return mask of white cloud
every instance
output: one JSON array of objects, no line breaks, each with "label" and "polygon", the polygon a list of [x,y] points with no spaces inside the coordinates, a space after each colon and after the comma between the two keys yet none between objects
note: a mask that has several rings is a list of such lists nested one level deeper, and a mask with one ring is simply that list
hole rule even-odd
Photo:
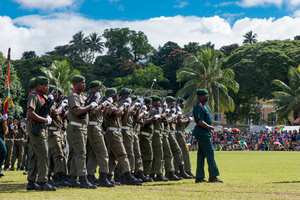
[{"label": "white cloud", "polygon": [[183,8],[188,5],[189,5],[189,2],[185,1],[181,1],[177,3],[180,3],[178,5],[174,5],[174,8]]},{"label": "white cloud", "polygon": [[299,6],[300,4],[300,0],[288,0],[288,4],[291,6]]},{"label": "white cloud", "polygon": [[21,4],[21,6],[25,8],[36,9],[44,9],[42,10],[49,9],[51,10],[59,8],[64,8],[70,6],[71,6],[74,4],[75,0],[12,0],[14,1],[20,4]]},{"label": "white cloud", "polygon": [[300,33],[300,18],[296,17],[285,17],[275,20],[274,18],[264,19],[252,19],[246,18],[236,21],[231,28],[229,22],[219,16],[209,17],[210,18],[192,16],[186,17],[181,16],[152,18],[147,20],[133,21],[91,20],[75,14],[54,14],[56,15],[43,16],[35,15],[19,17],[13,20],[6,16],[0,16],[0,51],[6,54],[9,47],[12,47],[12,59],[20,59],[24,51],[35,51],[39,56],[48,51],[52,51],[56,45],[57,46],[66,44],[71,40],[73,35],[82,29],[86,36],[95,31],[101,35],[105,29],[114,28],[122,28],[127,27],[133,30],[142,31],[146,34],[151,45],[157,49],[159,45],[163,46],[166,42],[171,41],[178,43],[181,47],[190,42],[197,42],[204,44],[210,41],[215,44],[216,48],[220,48],[221,46],[235,43],[242,44],[244,34],[251,30],[258,35],[258,40],[261,41],[277,39],[283,40],[292,38]]},{"label": "white cloud", "polygon": [[278,7],[282,6],[283,0],[242,0],[242,2],[238,2],[237,4],[242,7],[255,7],[264,6],[273,5],[273,4],[277,6]]}]

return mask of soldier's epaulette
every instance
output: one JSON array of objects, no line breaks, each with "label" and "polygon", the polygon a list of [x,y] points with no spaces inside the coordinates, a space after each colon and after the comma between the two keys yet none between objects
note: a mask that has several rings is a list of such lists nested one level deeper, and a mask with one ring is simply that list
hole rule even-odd
[{"label": "soldier's epaulette", "polygon": [[202,107],[202,103],[200,101],[199,103],[199,107]]}]

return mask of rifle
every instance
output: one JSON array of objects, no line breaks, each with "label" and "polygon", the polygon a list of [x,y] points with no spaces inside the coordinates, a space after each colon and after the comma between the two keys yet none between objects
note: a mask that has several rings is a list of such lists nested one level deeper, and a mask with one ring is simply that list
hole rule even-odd
[{"label": "rifle", "polygon": [[[87,99],[85,100],[85,104],[84,104],[85,106],[89,105],[96,100],[96,96],[95,94],[101,90],[102,86],[106,79],[106,77],[100,85],[99,85],[97,89],[89,93]],[[87,114],[87,112],[84,113],[78,116],[81,119],[85,119]]]},{"label": "rifle", "polygon": [[145,95],[150,91],[146,90],[148,91],[144,91],[146,92],[142,95],[132,103],[133,105],[137,102],[141,103],[142,104],[141,107],[143,105],[143,101],[142,103],[139,99],[144,99]]},{"label": "rifle", "polygon": [[69,98],[66,96],[65,96],[57,103],[56,108],[59,108],[64,100]]},{"label": "rifle", "polygon": [[100,99],[99,104],[103,103],[105,101],[109,98],[112,97],[112,98],[117,95],[120,94],[121,90],[122,91],[122,88],[116,93],[111,94],[108,96]]},{"label": "rifle", "polygon": [[[47,100],[42,107],[38,113],[38,115],[45,118],[50,111],[50,109],[52,106],[54,102],[54,99],[53,99],[48,96],[48,99]],[[37,122],[35,126],[33,127],[31,132],[35,135],[38,136],[41,134],[39,132],[42,122]],[[54,91],[53,89],[52,93]]]},{"label": "rifle", "polygon": [[193,116],[193,111],[191,111],[189,112],[184,115],[183,114],[183,118],[187,118]]},{"label": "rifle", "polygon": [[126,101],[127,103],[127,99],[131,98],[135,93],[135,92],[139,90],[137,88],[133,93],[129,94],[131,95],[129,96],[123,100],[118,104],[118,108],[122,106]]}]

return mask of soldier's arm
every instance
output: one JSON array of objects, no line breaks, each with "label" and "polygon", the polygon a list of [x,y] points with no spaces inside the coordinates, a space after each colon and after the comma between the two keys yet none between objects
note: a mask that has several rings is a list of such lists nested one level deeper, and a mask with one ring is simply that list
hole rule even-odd
[{"label": "soldier's arm", "polygon": [[114,110],[112,113],[113,116],[118,116],[123,114],[124,106],[123,104],[122,106]]},{"label": "soldier's arm", "polygon": [[73,107],[72,110],[74,114],[74,115],[78,116],[87,112],[94,107],[90,104],[91,105],[84,106],[86,107],[81,107],[77,106]]},{"label": "soldier's arm", "polygon": [[[17,135],[14,129],[11,129],[13,136],[16,137]],[[15,127],[15,126],[14,125],[14,127]]]},{"label": "soldier's arm", "polygon": [[53,117],[57,117],[58,115],[62,114],[63,110],[63,108],[64,107],[60,106],[56,109],[55,109],[51,112],[51,116]]},{"label": "soldier's arm", "polygon": [[103,109],[103,119],[105,117],[108,111],[108,107],[105,107],[104,111]]},{"label": "soldier's arm", "polygon": [[127,109],[126,110],[123,115],[122,117],[122,121],[126,121],[128,117],[129,112],[129,108]]},{"label": "soldier's arm", "polygon": [[39,122],[46,123],[49,121],[45,118],[40,116],[36,113],[35,112],[33,108],[29,107],[27,110],[27,114],[28,118],[29,118],[34,121]]}]

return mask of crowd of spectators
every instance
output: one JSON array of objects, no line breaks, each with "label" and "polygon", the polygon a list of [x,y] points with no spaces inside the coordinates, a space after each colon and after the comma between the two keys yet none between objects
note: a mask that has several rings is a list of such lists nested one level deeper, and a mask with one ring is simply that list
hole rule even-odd
[{"label": "crowd of spectators", "polygon": [[[244,150],[255,151],[300,151],[300,132],[296,130],[292,131],[288,131],[280,130],[282,131],[275,130],[277,131],[243,132],[214,132],[212,139],[213,148],[217,151],[240,151]],[[197,150],[197,143],[193,136],[189,132],[186,136],[186,140],[190,151],[194,151]]]}]

